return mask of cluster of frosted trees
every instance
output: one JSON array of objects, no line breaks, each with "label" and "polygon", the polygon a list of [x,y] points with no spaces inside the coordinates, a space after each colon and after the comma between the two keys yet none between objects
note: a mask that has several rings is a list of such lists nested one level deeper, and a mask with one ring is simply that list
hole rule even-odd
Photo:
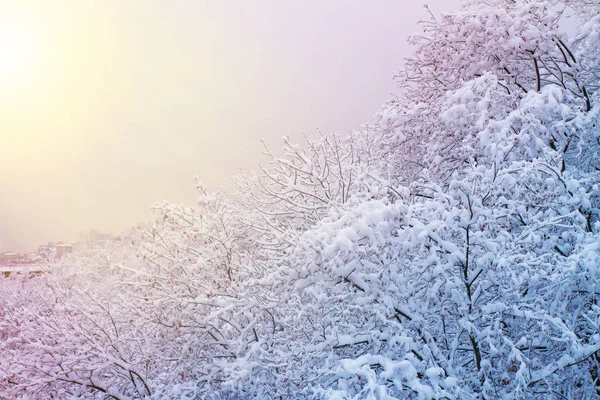
[{"label": "cluster of frosted trees", "polygon": [[[600,304],[600,8],[595,1],[526,1],[492,0],[464,5],[462,10],[429,21],[422,36],[412,38],[416,51],[398,75],[399,95],[380,110],[375,120],[347,136],[317,135],[298,147],[285,139],[282,158],[267,150],[269,162],[260,172],[236,176],[234,193],[210,192],[198,181],[198,205],[193,208],[164,203],[155,206],[160,217],[151,228],[136,230],[107,245],[83,249],[42,276],[0,282],[0,398],[227,399],[394,399],[585,399],[600,396]],[[565,20],[578,31],[570,37],[558,32]]]}]

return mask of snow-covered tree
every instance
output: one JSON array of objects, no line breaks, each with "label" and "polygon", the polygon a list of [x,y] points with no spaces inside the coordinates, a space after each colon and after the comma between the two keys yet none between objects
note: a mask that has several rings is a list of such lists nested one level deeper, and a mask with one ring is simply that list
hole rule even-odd
[{"label": "snow-covered tree", "polygon": [[[111,243],[83,248],[53,266],[52,273],[3,282],[0,288],[0,397],[193,399],[197,398],[466,399],[586,399],[600,396],[600,90],[600,8],[596,2],[581,0],[524,1],[495,0],[466,3],[461,10],[426,21],[423,35],[411,39],[417,50],[398,74],[399,93],[378,112],[374,121],[346,135],[318,133],[296,146],[284,137],[282,157],[266,149],[268,163],[257,172],[234,177],[235,192],[210,192],[197,181],[198,203],[193,207],[161,203],[155,207],[158,220]],[[563,22],[576,21],[578,32],[571,36],[560,31]]]}]

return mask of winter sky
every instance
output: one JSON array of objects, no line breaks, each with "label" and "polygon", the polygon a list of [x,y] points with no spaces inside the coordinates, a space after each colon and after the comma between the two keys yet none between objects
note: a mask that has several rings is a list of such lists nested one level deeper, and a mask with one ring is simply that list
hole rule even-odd
[{"label": "winter sky", "polygon": [[151,218],[150,206],[158,200],[194,204],[194,174],[212,189],[229,186],[229,179],[239,168],[254,169],[262,159],[260,137],[276,149],[283,134],[299,141],[303,133],[338,130],[344,132],[371,119],[375,111],[396,90],[392,75],[411,51],[405,40],[410,33],[419,33],[418,20],[427,18],[425,2],[435,14],[458,7],[459,0],[377,0],[282,1],[278,0],[233,1],[138,1],[128,0],[94,1],[46,0],[20,2],[0,0],[0,250],[29,251],[45,241],[72,240],[90,228],[115,233]]}]

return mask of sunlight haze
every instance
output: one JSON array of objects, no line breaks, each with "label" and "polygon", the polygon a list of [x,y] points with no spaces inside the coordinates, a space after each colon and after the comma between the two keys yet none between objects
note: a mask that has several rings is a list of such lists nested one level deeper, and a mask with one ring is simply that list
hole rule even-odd
[{"label": "sunlight haze", "polygon": [[[419,33],[418,20],[428,18],[423,1],[408,2],[387,0],[375,3],[358,1],[300,2],[262,1],[88,1],[0,1],[0,251],[28,251],[47,241],[72,241],[91,228],[114,234],[150,219],[152,203],[165,199],[177,203],[194,204],[194,174],[212,189],[229,186],[229,177],[240,169],[253,169],[261,162],[261,137],[273,148],[279,147],[281,137],[289,134],[294,142],[316,130],[345,132],[369,120],[395,89],[392,77],[410,51],[405,39],[411,33]],[[434,14],[457,7],[458,1],[427,1]]]}]

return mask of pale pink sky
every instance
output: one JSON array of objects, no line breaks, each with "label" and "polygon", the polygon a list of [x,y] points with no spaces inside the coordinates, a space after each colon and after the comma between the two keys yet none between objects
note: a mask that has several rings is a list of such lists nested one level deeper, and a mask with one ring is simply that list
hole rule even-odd
[{"label": "pale pink sky", "polygon": [[3,72],[0,58],[0,129],[0,250],[27,251],[46,241],[71,240],[91,228],[116,233],[152,217],[148,207],[161,199],[193,205],[195,197],[193,178],[196,174],[211,188],[228,185],[229,178],[240,168],[253,169],[262,160],[260,137],[276,148],[285,134],[299,141],[302,134],[316,130],[345,132],[371,119],[375,111],[396,90],[392,77],[410,51],[406,41],[408,34],[418,32],[417,20],[428,17],[423,5],[427,3],[435,14],[458,7],[459,0],[377,0],[286,1],[276,0],[238,1],[74,1],[65,0],[16,2],[0,0],[0,26],[4,23],[27,35],[28,69],[15,72]]}]

